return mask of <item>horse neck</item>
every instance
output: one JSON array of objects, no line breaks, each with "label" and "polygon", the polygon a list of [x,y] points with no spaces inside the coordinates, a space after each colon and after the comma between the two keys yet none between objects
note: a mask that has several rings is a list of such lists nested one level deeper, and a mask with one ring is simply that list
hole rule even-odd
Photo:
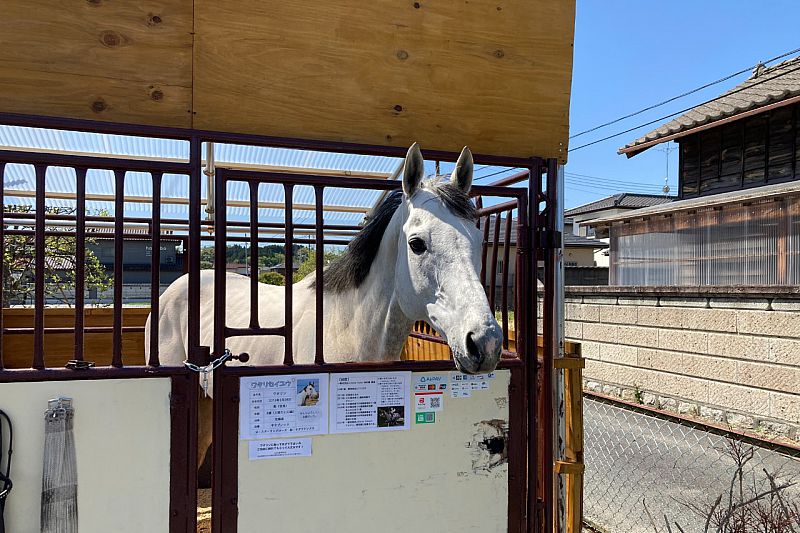
[{"label": "horse neck", "polygon": [[398,359],[413,322],[400,310],[395,293],[395,276],[397,249],[397,244],[404,218],[405,208],[402,204],[395,213],[385,231],[377,254],[366,278],[359,287],[340,293],[326,293],[325,308],[331,327],[328,337],[343,355],[356,355],[361,361]]}]

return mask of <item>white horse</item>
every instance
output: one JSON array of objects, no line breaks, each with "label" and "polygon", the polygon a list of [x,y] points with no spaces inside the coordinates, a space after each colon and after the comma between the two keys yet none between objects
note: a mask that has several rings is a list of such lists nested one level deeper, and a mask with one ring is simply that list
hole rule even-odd
[{"label": "white horse", "polygon": [[[406,339],[416,321],[425,320],[449,343],[457,369],[467,373],[491,372],[496,366],[501,354],[502,334],[479,279],[481,236],[475,225],[476,210],[468,195],[473,179],[473,158],[465,146],[449,181],[437,180],[422,183],[425,163],[416,142],[406,155],[402,190],[389,194],[341,257],[325,270],[323,287],[317,286],[314,274],[294,285],[292,314],[293,354],[295,364],[313,364],[315,351],[315,290],[324,291],[323,344],[326,362],[398,360]],[[159,327],[160,358],[163,365],[182,365],[187,356],[188,276],[176,280],[160,298]],[[225,345],[234,353],[249,353],[251,365],[274,365],[283,363],[284,341],[280,336],[252,336],[228,338]],[[228,327],[248,327],[250,314],[250,279],[242,275],[226,274],[226,322]],[[281,327],[284,319],[284,288],[259,284],[258,315],[260,327]],[[202,271],[200,278],[200,344],[213,346],[214,271]],[[201,428],[200,447],[209,445],[211,434]],[[145,347],[149,347],[150,316],[145,330]],[[207,401],[201,409],[209,409]]]},{"label": "white horse", "polygon": [[319,392],[315,388],[313,383],[309,382],[297,395],[297,406],[308,406],[315,405],[319,397]]}]

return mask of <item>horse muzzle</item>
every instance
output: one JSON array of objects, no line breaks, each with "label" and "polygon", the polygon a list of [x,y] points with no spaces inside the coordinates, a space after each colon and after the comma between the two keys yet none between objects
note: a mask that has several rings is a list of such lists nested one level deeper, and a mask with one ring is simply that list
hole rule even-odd
[{"label": "horse muzzle", "polygon": [[466,333],[463,342],[463,349],[455,349],[451,346],[455,363],[458,369],[462,372],[468,374],[486,373],[494,370],[499,362],[503,341],[503,336],[499,325],[495,324],[481,327]]}]

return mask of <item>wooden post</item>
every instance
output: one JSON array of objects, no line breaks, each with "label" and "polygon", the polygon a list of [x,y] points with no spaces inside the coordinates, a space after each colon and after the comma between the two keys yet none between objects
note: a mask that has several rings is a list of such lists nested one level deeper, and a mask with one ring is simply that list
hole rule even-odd
[{"label": "wooden post", "polygon": [[566,478],[566,533],[580,533],[582,528],[584,455],[583,444],[584,440],[583,427],[582,378],[582,370],[585,366],[585,361],[580,355],[580,345],[568,343],[571,350],[566,350],[565,357],[554,361],[556,369],[563,369],[564,375],[565,424],[566,430],[565,455],[563,460],[556,460],[556,474],[564,474]]}]

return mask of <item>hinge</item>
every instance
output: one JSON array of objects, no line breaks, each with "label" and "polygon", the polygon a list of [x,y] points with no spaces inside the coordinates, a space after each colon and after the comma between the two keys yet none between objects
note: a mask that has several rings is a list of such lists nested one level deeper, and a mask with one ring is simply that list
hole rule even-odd
[{"label": "hinge", "polygon": [[562,239],[562,233],[559,231],[551,230],[543,228],[539,228],[536,233],[536,249],[557,249],[561,247]]}]

